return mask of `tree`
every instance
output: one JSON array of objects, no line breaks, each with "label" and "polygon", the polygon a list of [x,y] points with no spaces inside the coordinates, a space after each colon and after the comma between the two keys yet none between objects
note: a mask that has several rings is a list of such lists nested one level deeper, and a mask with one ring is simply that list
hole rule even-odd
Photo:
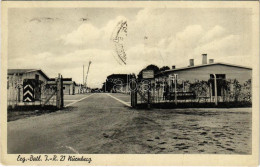
[{"label": "tree", "polygon": [[233,88],[234,86],[233,91],[234,93],[233,94],[235,102],[237,102],[238,101],[240,96],[241,96],[241,85],[238,81],[238,80],[235,79],[233,82]]},{"label": "tree", "polygon": [[[191,91],[195,93],[197,97],[206,97],[208,94],[209,86],[209,82],[205,81],[201,80],[203,81],[199,81],[197,80],[196,82],[192,83],[189,84],[190,90]],[[201,98],[198,98],[198,103],[200,99]]]},{"label": "tree", "polygon": [[247,80],[242,86],[242,99],[245,101],[251,102],[252,100],[252,86],[251,79]]},{"label": "tree", "polygon": [[160,72],[168,70],[170,70],[170,67],[168,66],[164,66],[159,69]]},{"label": "tree", "polygon": [[150,66],[149,64],[146,68],[146,70],[153,70],[155,75],[156,74],[159,72],[159,67],[155,65],[151,64]]},{"label": "tree", "polygon": [[142,76],[142,72],[145,70],[153,70],[154,72],[154,74],[156,74],[160,71],[158,66],[152,64],[150,65],[149,65],[145,68],[140,71],[138,75],[138,79],[143,79]]}]

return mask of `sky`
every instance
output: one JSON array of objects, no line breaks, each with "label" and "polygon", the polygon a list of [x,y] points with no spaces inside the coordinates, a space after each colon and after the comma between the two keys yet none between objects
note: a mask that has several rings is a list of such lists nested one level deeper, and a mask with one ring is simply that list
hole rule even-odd
[{"label": "sky", "polygon": [[[83,65],[85,65],[85,72],[89,61],[92,62],[90,68],[87,83],[89,87],[101,87],[107,76],[111,74],[127,74],[133,73],[138,74],[140,70],[151,64],[155,64],[159,67],[168,66],[184,67],[189,65],[189,59],[194,59],[194,64],[198,65],[202,63],[202,58],[201,54],[206,53],[209,59],[214,59],[215,62],[221,62],[246,66],[251,67],[252,59],[252,14],[250,9],[238,8],[137,8],[13,8],[8,10],[8,68],[16,69],[18,68],[41,69],[50,77],[56,77],[60,73],[67,78],[71,77],[78,83],[83,83]],[[124,37],[122,42],[126,56],[126,64],[118,63],[115,44],[110,38],[117,29],[117,24],[121,21],[127,21],[127,32]]]}]

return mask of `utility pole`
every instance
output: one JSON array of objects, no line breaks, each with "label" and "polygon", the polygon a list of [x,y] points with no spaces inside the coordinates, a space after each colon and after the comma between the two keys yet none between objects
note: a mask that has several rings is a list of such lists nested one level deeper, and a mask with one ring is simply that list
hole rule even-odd
[{"label": "utility pole", "polygon": [[85,77],[84,70],[84,64],[83,67],[83,86],[84,84],[84,75]]},{"label": "utility pole", "polygon": [[89,62],[87,72],[85,82],[85,86],[87,90],[87,79],[89,71],[90,66],[92,62],[90,60]]},{"label": "utility pole", "polygon": [[84,93],[84,84],[85,86],[84,79],[85,76],[84,71],[84,64],[83,66],[83,81],[81,89],[82,89],[82,93]]}]

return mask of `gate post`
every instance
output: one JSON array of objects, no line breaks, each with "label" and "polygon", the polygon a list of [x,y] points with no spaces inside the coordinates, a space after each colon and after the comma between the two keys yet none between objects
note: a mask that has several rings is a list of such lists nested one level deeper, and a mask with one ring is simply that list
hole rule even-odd
[{"label": "gate post", "polygon": [[134,109],[136,107],[137,103],[137,95],[136,84],[136,80],[131,80],[130,88],[131,90],[130,89],[131,97],[131,105]]},{"label": "gate post", "polygon": [[61,98],[61,108],[65,107],[64,106],[64,99],[63,86],[63,78],[61,74],[61,80],[60,84],[61,88],[60,87],[60,92],[61,96],[60,94]]},{"label": "gate post", "polygon": [[63,97],[63,82],[62,77],[59,73],[58,76],[57,83],[57,87],[56,102],[56,106],[59,110],[60,109],[62,108],[64,104]]},{"label": "gate post", "polygon": [[151,91],[150,93],[151,89],[151,83],[149,79],[148,92],[147,108],[150,109],[151,107]]},{"label": "gate post", "polygon": [[57,83],[56,82],[57,86],[56,84],[57,91],[56,96],[56,106],[59,110],[60,108],[60,74],[58,74]]}]

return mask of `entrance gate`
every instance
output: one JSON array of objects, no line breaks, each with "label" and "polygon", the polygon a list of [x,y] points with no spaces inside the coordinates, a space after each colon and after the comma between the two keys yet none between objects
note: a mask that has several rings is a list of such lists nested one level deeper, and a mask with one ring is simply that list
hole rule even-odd
[{"label": "entrance gate", "polygon": [[241,84],[235,79],[230,79],[228,80],[223,76],[215,74],[216,75],[210,76],[209,81],[201,80],[202,81],[196,80],[193,82],[175,77],[169,76],[168,78],[150,79],[146,79],[141,80],[135,79],[130,82],[131,94],[131,103],[132,107],[136,107],[140,104],[147,107],[155,105],[163,107],[169,105],[166,103],[173,103],[169,106],[195,106],[211,106],[216,106],[220,103],[226,105],[230,105],[227,103],[233,103],[242,102],[251,103],[251,80],[246,81],[246,82]]},{"label": "entrance gate", "polygon": [[55,106],[59,109],[63,107],[64,106],[63,97],[63,86],[62,77],[63,76],[59,75],[54,84],[49,84],[46,80],[46,82],[36,79],[22,79],[22,77],[15,74],[13,75],[8,77],[7,93],[7,97],[8,107],[14,108],[17,106],[42,106],[42,107],[47,105],[50,106]]},{"label": "entrance gate", "polygon": [[135,79],[130,82],[131,94],[131,103],[132,107],[136,107],[140,104],[144,105],[148,108],[154,104],[159,104],[173,103],[175,106],[180,103],[193,103],[197,102],[199,103],[204,101],[205,102],[209,102],[210,96],[210,88],[208,82],[203,81],[196,83],[190,83],[182,79],[178,79],[178,75],[173,75],[168,78],[163,80],[155,79],[148,79],[140,81]]}]

